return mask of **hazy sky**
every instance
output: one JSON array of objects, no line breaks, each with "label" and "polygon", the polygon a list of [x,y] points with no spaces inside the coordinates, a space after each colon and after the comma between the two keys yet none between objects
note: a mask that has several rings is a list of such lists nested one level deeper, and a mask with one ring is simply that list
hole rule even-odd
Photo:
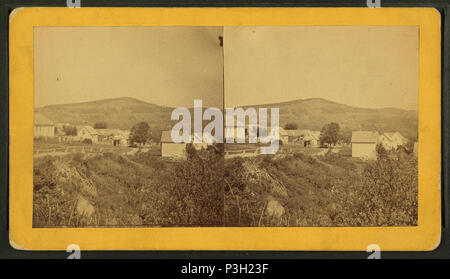
[{"label": "hazy sky", "polygon": [[181,106],[192,107],[194,98],[202,99],[205,105],[221,107],[223,98],[223,56],[218,37],[223,34],[223,27],[36,27],[35,32],[35,107],[53,104],[70,103],[120,97],[132,97],[156,104],[176,107]]},{"label": "hazy sky", "polygon": [[418,101],[418,28],[414,26],[399,27],[395,26],[383,27],[352,26],[314,27],[226,27],[224,31],[225,45],[225,106],[230,107],[257,104],[262,104],[317,97],[349,105],[368,108],[391,107],[417,109]]},{"label": "hazy sky", "polygon": [[[223,89],[225,85],[225,105],[229,107],[280,102],[298,99],[318,97],[345,104],[367,108],[390,107],[417,109],[418,97],[418,28],[414,26],[381,26],[283,27],[260,27],[35,27],[35,106],[79,102],[120,97],[132,97],[152,103],[174,107],[182,106],[193,107],[193,99],[202,99],[205,106],[222,107]],[[224,60],[218,37],[224,35]]]}]

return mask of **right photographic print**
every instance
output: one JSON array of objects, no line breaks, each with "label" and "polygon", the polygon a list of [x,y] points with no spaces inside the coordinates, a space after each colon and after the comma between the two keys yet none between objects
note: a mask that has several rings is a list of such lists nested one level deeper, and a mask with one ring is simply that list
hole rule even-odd
[{"label": "right photographic print", "polygon": [[[245,130],[246,143],[225,143],[224,216],[225,226],[365,226],[417,226],[418,212],[418,167],[417,163],[418,127],[419,31],[418,26],[245,26],[247,27],[224,27],[224,107],[229,108],[243,108],[248,121],[259,108],[278,108],[278,127],[272,127],[269,120],[262,123],[237,122],[236,127]],[[276,136],[279,144],[278,150],[270,155],[260,155],[261,135]],[[252,133],[258,137],[258,144],[248,143]]]}]

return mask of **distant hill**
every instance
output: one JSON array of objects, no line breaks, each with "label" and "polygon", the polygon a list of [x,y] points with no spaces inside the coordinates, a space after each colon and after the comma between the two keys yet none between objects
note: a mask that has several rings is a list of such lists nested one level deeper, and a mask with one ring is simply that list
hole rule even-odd
[{"label": "distant hill", "polygon": [[[344,130],[377,130],[381,132],[398,131],[407,137],[416,138],[418,131],[418,112],[414,110],[407,110],[392,108],[371,109],[354,107],[318,98],[313,98],[280,103],[268,104],[253,106],[267,108],[276,107],[280,108],[280,126],[290,123],[296,123],[300,129],[320,130],[326,124],[330,122],[337,122]],[[148,122],[153,129],[161,131],[170,129],[174,123],[169,119],[173,108],[161,106],[126,97],[88,102],[46,106],[35,109],[54,122],[70,123],[76,125],[92,125],[97,122],[106,122],[109,128],[129,129],[138,122],[143,121]]]},{"label": "distant hill", "polygon": [[259,105],[254,107],[266,107],[264,108],[278,107],[280,111],[280,126],[284,127],[286,123],[296,123],[300,129],[309,129],[321,131],[322,126],[330,122],[335,122],[339,124],[342,129],[351,130],[376,130],[380,132],[388,132],[397,131],[406,137],[411,138],[417,138],[418,132],[418,110],[407,110],[395,108],[387,108],[373,109],[354,107],[337,103],[320,98],[312,98],[310,99],[303,99],[280,103]]},{"label": "distant hill", "polygon": [[168,107],[159,106],[132,98],[125,97],[121,98],[107,99],[96,101],[56,105],[50,105],[36,109],[36,111],[41,113],[54,122],[65,123],[69,123],[75,125],[93,125],[97,122],[106,122],[109,128],[129,129],[135,124],[142,121],[148,122],[150,126],[158,130],[166,130],[171,128],[170,116],[173,109]]}]

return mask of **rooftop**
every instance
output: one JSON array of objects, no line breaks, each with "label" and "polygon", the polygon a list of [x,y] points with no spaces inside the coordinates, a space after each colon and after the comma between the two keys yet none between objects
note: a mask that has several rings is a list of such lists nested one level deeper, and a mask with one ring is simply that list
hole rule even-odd
[{"label": "rooftop", "polygon": [[378,133],[371,131],[353,131],[352,134],[351,142],[354,143],[376,143],[378,140]]},{"label": "rooftop", "polygon": [[34,125],[49,126],[54,125],[54,123],[46,117],[40,113],[35,113],[34,118]]}]

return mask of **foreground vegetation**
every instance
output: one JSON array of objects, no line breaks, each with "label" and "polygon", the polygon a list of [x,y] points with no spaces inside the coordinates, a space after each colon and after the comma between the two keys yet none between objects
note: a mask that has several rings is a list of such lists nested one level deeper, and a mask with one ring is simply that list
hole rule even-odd
[{"label": "foreground vegetation", "polygon": [[417,161],[412,155],[400,150],[393,152],[381,152],[377,161],[363,162],[338,154],[329,154],[322,156],[312,156],[301,153],[286,155],[267,155],[248,158],[223,159],[219,148],[212,147],[207,150],[197,151],[190,147],[187,161],[174,161],[143,153],[128,156],[113,154],[78,154],[61,157],[44,157],[35,159],[34,176],[34,202],[33,227],[124,226],[404,226],[417,225]]}]

